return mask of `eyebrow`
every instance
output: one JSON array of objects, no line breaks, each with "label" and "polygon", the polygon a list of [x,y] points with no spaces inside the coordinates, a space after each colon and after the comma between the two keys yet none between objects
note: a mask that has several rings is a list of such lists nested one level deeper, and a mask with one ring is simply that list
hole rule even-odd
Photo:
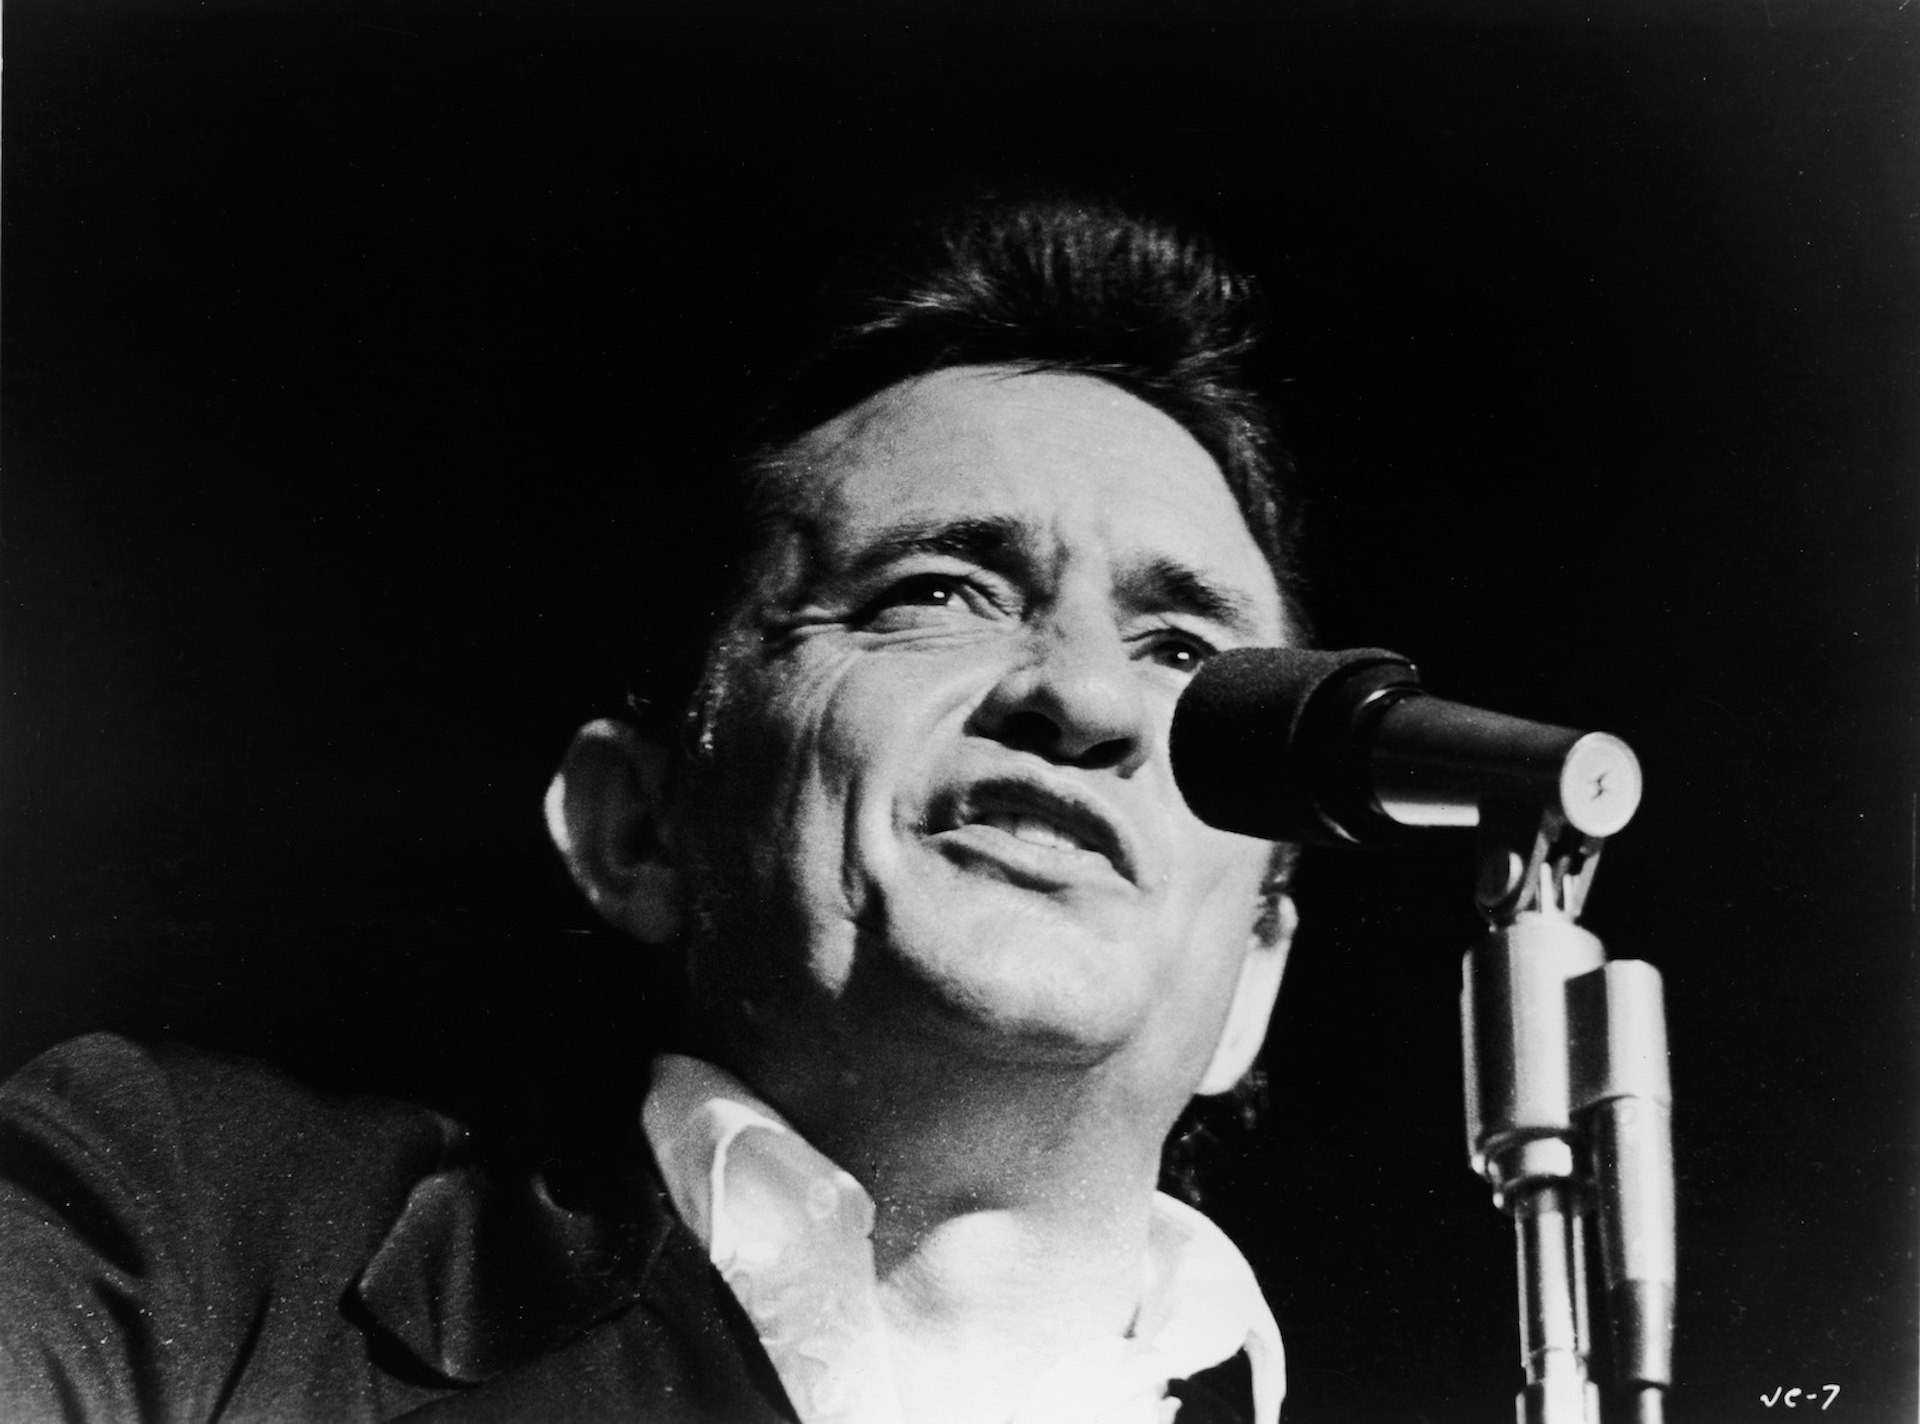
[{"label": "eyebrow", "polygon": [[1121,579],[1122,591],[1138,606],[1158,612],[1178,612],[1224,626],[1251,637],[1259,632],[1260,625],[1255,602],[1248,594],[1221,583],[1179,561],[1162,556],[1153,558]]},{"label": "eyebrow", "polygon": [[876,531],[851,561],[846,572],[857,580],[904,556],[919,554],[943,555],[1000,570],[1013,560],[1022,540],[1019,522],[1007,517],[987,516],[897,524]]}]

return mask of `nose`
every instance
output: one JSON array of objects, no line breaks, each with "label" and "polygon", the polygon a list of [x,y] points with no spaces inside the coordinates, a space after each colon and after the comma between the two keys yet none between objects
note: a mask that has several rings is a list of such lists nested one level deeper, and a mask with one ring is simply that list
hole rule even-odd
[{"label": "nose", "polygon": [[1139,671],[1117,631],[1094,617],[1074,620],[1054,619],[1031,630],[1024,657],[1001,677],[974,717],[975,730],[1005,744],[1061,764],[1131,774],[1147,761],[1152,741],[1151,714]]}]

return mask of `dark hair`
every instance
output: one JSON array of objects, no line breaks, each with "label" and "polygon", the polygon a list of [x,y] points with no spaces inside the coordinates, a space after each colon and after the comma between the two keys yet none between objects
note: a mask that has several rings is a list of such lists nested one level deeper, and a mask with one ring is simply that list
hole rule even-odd
[{"label": "dark hair", "polygon": [[[1304,633],[1293,555],[1293,510],[1281,487],[1290,467],[1278,449],[1247,369],[1259,328],[1256,290],[1201,240],[1166,224],[1102,205],[1058,199],[977,206],[953,221],[907,228],[888,250],[846,259],[844,277],[824,283],[811,351],[765,401],[723,480],[723,556],[712,570],[727,586],[710,598],[717,615],[709,636],[741,598],[766,531],[779,513],[781,458],[798,438],[876,393],[909,378],[956,366],[994,365],[1095,375],[1162,411],[1182,425],[1215,460],[1256,543],[1273,569],[1291,624]],[[656,648],[633,701],[660,732],[687,708],[708,648],[704,640],[663,657]]]},{"label": "dark hair", "polygon": [[1096,375],[1161,410],[1186,428],[1219,465],[1255,539],[1286,588],[1291,566],[1270,430],[1242,366],[1257,340],[1256,300],[1250,282],[1227,267],[1205,244],[1170,227],[1104,207],[1056,200],[981,209],[911,245],[886,286],[855,302],[848,323],[782,390],[758,427],[760,460],[876,392],[907,378],[954,366],[995,365]]}]

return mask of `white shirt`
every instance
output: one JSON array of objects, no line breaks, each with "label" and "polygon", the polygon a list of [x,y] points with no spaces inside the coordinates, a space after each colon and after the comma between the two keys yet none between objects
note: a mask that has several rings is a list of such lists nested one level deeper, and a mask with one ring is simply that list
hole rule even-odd
[{"label": "white shirt", "polygon": [[[871,1248],[874,1206],[863,1186],[813,1148],[733,1076],[700,1060],[668,1054],[657,1059],[642,1121],[674,1204],[746,1311],[803,1424],[895,1424],[901,1415]],[[1198,1212],[1160,1193],[1152,1200],[1145,1293],[1130,1335],[1091,1343],[1062,1358],[1037,1382],[1007,1424],[1170,1424],[1179,1409],[1165,1386],[1247,1351],[1252,1367],[1256,1424],[1276,1424],[1284,1385],[1284,1361],[1278,1330],[1248,1264],[1222,1232]]]}]

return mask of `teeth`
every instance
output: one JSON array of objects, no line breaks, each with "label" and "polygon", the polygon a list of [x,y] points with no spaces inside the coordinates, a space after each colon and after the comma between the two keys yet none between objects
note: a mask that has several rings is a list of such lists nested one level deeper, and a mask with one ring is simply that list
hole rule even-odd
[{"label": "teeth", "polygon": [[1021,841],[1059,849],[1084,850],[1089,849],[1081,840],[1049,821],[1035,816],[1018,814],[993,814],[979,818],[979,823],[1004,832]]}]

